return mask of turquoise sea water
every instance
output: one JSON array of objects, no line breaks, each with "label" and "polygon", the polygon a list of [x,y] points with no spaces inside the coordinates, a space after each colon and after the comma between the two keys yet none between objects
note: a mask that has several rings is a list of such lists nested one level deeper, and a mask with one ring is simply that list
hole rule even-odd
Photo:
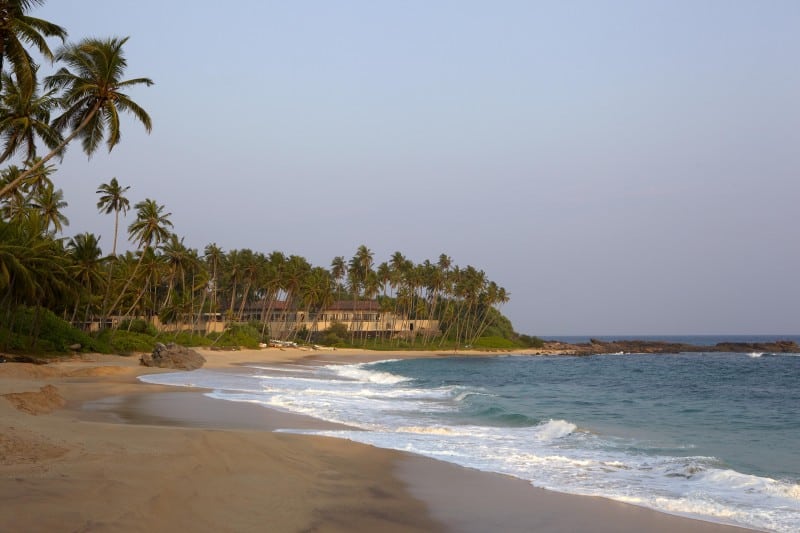
[{"label": "turquoise sea water", "polygon": [[317,433],[413,452],[479,469],[503,473],[529,480],[533,485],[569,493],[598,495],[678,514],[773,531],[800,531],[800,357],[794,355],[726,354],[608,355],[587,357],[525,356],[391,360],[376,363],[343,365],[324,362],[315,366],[253,366],[232,374],[207,371],[147,376],[146,381],[213,388],[212,397],[257,403],[355,426],[362,431],[326,431]]}]

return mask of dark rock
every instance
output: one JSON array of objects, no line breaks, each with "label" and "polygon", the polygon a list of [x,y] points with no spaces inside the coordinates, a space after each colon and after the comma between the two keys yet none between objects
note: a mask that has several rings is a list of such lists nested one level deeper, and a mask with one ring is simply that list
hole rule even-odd
[{"label": "dark rock", "polygon": [[143,354],[140,359],[141,364],[149,367],[153,367],[188,370],[193,370],[202,367],[205,362],[205,358],[193,350],[187,348],[173,343],[165,345],[161,343],[157,343],[152,354]]}]

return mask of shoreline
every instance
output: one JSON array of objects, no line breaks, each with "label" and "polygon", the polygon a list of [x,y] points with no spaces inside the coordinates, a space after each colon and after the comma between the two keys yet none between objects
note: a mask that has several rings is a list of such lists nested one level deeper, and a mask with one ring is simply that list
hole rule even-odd
[{"label": "shoreline", "polygon": [[[41,368],[23,364],[0,364],[0,394],[21,393],[41,394],[41,386],[54,385],[65,404],[36,416],[15,409],[7,399],[0,399],[0,414],[5,426],[0,433],[0,450],[4,451],[0,472],[0,497],[21,507],[11,521],[17,530],[69,524],[69,529],[126,530],[198,526],[186,517],[188,509],[223,529],[258,530],[256,519],[266,520],[279,532],[314,527],[322,531],[363,531],[378,528],[391,531],[642,531],[695,531],[699,533],[749,531],[741,528],[677,516],[600,498],[570,495],[539,489],[520,479],[473,470],[423,457],[332,438],[272,432],[287,425],[299,429],[326,429],[324,421],[256,406],[206,398],[196,390],[140,383],[137,376],[172,371],[138,367],[138,358],[94,355]],[[247,364],[311,364],[331,360],[346,363],[413,357],[448,357],[464,353],[393,353],[345,350],[327,353],[269,349],[227,352],[200,350],[211,370]],[[262,515],[257,502],[267,495],[282,502],[279,510],[271,503],[269,516]],[[224,490],[228,495],[215,504],[204,501]],[[53,513],[61,522],[46,522],[44,513]],[[502,355],[479,351],[480,356]],[[293,493],[299,501],[285,499]],[[144,510],[158,511],[156,518]],[[236,528],[225,523],[238,520]]]}]

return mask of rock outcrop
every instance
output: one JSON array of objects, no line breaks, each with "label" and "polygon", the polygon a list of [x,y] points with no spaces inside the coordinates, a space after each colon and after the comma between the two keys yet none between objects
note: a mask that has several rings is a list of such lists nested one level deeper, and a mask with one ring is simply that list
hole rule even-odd
[{"label": "rock outcrop", "polygon": [[151,354],[143,354],[140,359],[141,364],[145,366],[152,367],[187,370],[193,370],[202,367],[205,362],[205,358],[193,350],[187,348],[174,343],[170,343],[166,345],[158,343]]},{"label": "rock outcrop", "polygon": [[609,342],[592,339],[587,343],[572,344],[553,341],[545,342],[544,350],[567,355],[591,355],[624,353],[628,354],[703,353],[735,352],[740,353],[758,352],[769,353],[800,353],[800,346],[793,341],[785,340],[779,340],[774,342],[760,343],[726,342],[713,345],[698,345],[657,341],[635,340],[622,340]]}]

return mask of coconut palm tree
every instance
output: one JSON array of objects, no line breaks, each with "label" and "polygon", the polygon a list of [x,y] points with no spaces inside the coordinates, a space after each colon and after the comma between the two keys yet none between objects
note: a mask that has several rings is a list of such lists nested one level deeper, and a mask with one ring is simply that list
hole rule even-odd
[{"label": "coconut palm tree", "polygon": [[[283,253],[278,251],[273,251],[267,256],[260,272],[260,285],[263,298],[262,309],[262,337],[266,336],[267,325],[272,321],[272,314],[275,303],[277,302],[282,288],[283,276],[286,269],[287,259]],[[269,331],[271,336],[273,331]]]},{"label": "coconut palm tree", "polygon": [[111,256],[116,258],[116,250],[118,238],[119,215],[121,211],[124,217],[130,206],[130,202],[124,195],[130,188],[130,186],[121,187],[115,176],[108,183],[104,183],[99,186],[96,193],[101,195],[97,203],[97,207],[100,212],[106,214],[115,213],[114,237]]},{"label": "coconut palm tree", "polygon": [[[57,52],[56,59],[67,65],[45,79],[45,88],[61,91],[60,104],[65,111],[53,121],[53,126],[60,132],[71,131],[68,135],[37,164],[32,166],[16,179],[22,181],[53,157],[59,154],[74,138],[80,138],[84,152],[91,157],[104,139],[110,152],[120,141],[120,112],[130,113],[143,124],[148,134],[153,127],[148,113],[122,91],[137,85],[152,85],[153,81],[148,78],[121,79],[127,64],[122,48],[128,37],[103,39],[89,38],[78,43],[65,45]],[[4,196],[16,183],[11,182],[0,190],[0,197]]]},{"label": "coconut palm tree", "polygon": [[168,229],[174,225],[168,218],[173,214],[164,212],[165,206],[156,204],[155,200],[149,198],[139,202],[134,207],[137,211],[137,218],[129,227],[128,231],[131,238],[138,245],[140,249],[144,249],[157,246],[170,237],[171,233]]},{"label": "coconut palm tree", "polygon": [[212,296],[211,306],[213,311],[212,315],[215,322],[218,311],[218,303],[217,298],[219,287],[219,275],[220,267],[226,257],[222,249],[213,242],[205,247],[204,252],[204,257],[210,271],[211,294]]},{"label": "coconut palm tree", "polygon": [[53,55],[47,44],[45,37],[58,37],[63,41],[66,37],[67,33],[65,29],[57,25],[41,19],[29,16],[28,12],[34,7],[44,5],[44,0],[2,0],[0,4],[0,72],[9,64],[19,84],[29,90],[35,86],[36,65],[23,44],[33,45],[44,58],[53,61]]},{"label": "coconut palm tree", "polygon": [[172,234],[162,247],[162,252],[167,268],[167,273],[168,287],[166,296],[164,300],[163,306],[169,305],[175,289],[178,280],[180,280],[180,288],[185,291],[186,284],[185,280],[186,272],[191,266],[191,251],[183,244],[183,238],[178,237],[176,234]]},{"label": "coconut palm tree", "polygon": [[169,218],[172,213],[164,213],[164,206],[158,204],[151,198],[137,203],[134,207],[137,211],[137,219],[129,226],[128,230],[131,240],[135,242],[140,250],[139,260],[132,274],[128,279],[113,305],[108,310],[114,310],[125,294],[136,275],[137,271],[143,260],[148,249],[158,245],[170,236],[170,229],[173,225]]},{"label": "coconut palm tree", "polygon": [[334,283],[330,272],[321,267],[313,267],[304,278],[301,287],[301,299],[306,313],[306,317],[311,319],[311,327],[309,328],[305,341],[310,341],[312,334],[316,332],[318,328],[319,313],[332,304],[334,296]]},{"label": "coconut palm tree", "polygon": [[49,231],[50,226],[53,226],[52,234],[63,232],[63,226],[69,225],[69,219],[60,211],[68,206],[67,202],[63,200],[64,193],[61,189],[54,189],[52,182],[43,188],[36,190],[32,196],[31,201],[31,207],[39,211],[44,225],[44,230]]},{"label": "coconut palm tree", "polygon": [[[353,303],[352,316],[353,320],[351,330],[351,342],[355,337],[355,325],[356,319],[359,315],[356,313],[357,307],[357,301],[361,293],[362,288],[366,291],[373,261],[374,254],[366,245],[360,245],[355,254],[349,262],[347,275],[352,295]],[[359,331],[362,331],[363,321],[358,320]]]},{"label": "coconut palm tree", "polygon": [[[300,289],[303,281],[312,267],[305,258],[297,255],[290,255],[285,262],[282,272],[281,284],[286,296],[286,310],[294,312],[295,331],[298,321],[297,309],[300,295]],[[282,334],[288,334],[289,330],[288,325],[289,313],[284,313],[284,323],[282,329]]]},{"label": "coconut palm tree", "polygon": [[[0,199],[0,215],[9,220],[16,220],[27,215],[30,211],[33,194],[40,193],[49,186],[53,185],[49,177],[55,168],[51,165],[44,165],[39,171],[11,189],[8,195]],[[0,172],[0,186],[13,182],[24,171],[15,165],[11,165]]]},{"label": "coconut palm tree", "polygon": [[230,303],[226,312],[226,320],[231,321],[235,319],[236,298],[239,285],[243,277],[243,264],[241,254],[239,250],[235,249],[230,251],[225,255],[224,270],[225,285],[230,291]]},{"label": "coconut palm tree", "polygon": [[245,308],[249,300],[251,288],[257,283],[260,263],[260,254],[255,253],[249,249],[244,249],[240,251],[241,270],[242,274],[241,278],[244,285],[240,307],[237,315],[239,320],[243,320]]},{"label": "coconut palm tree", "polygon": [[99,245],[99,237],[91,233],[81,233],[70,239],[67,245],[67,250],[71,260],[70,271],[75,280],[79,283],[82,289],[80,297],[76,298],[71,320],[74,324],[80,302],[85,299],[86,304],[87,316],[89,307],[95,294],[102,284],[103,277],[101,273],[102,267],[102,252]]},{"label": "coconut palm tree", "polygon": [[[10,190],[8,195],[0,199],[0,219],[11,220],[9,221],[18,220],[24,215],[27,204],[27,198],[22,186],[17,186]],[[0,186],[13,182],[22,171],[17,165],[11,165],[0,172]]]},{"label": "coconut palm tree", "polygon": [[20,305],[55,307],[70,299],[74,294],[75,282],[68,270],[68,261],[60,242],[54,239],[43,230],[44,224],[38,212],[34,211],[16,222],[8,222],[0,221],[0,301],[8,309]]},{"label": "coconut palm tree", "polygon": [[51,111],[57,108],[59,102],[55,95],[55,91],[47,91],[41,96],[34,87],[33,91],[18,84],[15,79],[5,73],[1,73],[0,78],[4,90],[0,96],[0,132],[2,132],[2,141],[5,148],[0,155],[0,162],[5,161],[17,153],[23,153],[26,162],[32,161],[36,156],[36,138],[41,139],[49,149],[54,149],[63,140],[58,130],[51,126],[50,121]]}]

